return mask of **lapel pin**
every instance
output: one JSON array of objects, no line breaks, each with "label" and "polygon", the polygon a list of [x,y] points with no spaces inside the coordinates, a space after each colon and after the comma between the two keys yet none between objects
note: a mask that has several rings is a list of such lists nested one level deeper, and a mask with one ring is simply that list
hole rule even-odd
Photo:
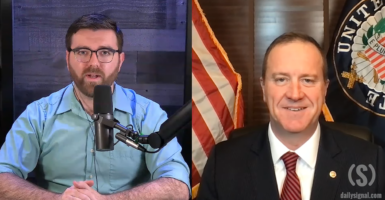
[{"label": "lapel pin", "polygon": [[330,175],[331,178],[335,178],[337,175],[335,171],[330,171],[329,175]]}]

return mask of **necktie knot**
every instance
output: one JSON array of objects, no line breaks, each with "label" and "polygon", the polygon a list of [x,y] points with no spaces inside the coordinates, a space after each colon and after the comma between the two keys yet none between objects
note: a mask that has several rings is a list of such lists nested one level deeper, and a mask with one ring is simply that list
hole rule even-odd
[{"label": "necktie knot", "polygon": [[287,171],[295,171],[296,167],[297,160],[299,156],[296,153],[292,152],[288,152],[286,153],[281,157],[285,165]]}]

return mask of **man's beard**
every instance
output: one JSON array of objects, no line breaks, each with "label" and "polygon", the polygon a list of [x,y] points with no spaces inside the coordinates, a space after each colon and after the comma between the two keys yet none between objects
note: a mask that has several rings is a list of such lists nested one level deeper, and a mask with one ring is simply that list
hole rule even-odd
[{"label": "man's beard", "polygon": [[[76,86],[80,91],[82,93],[86,96],[92,98],[94,97],[94,89],[96,85],[107,85],[111,86],[117,78],[119,71],[119,69],[120,61],[110,76],[106,77],[103,71],[99,70],[101,69],[97,67],[90,67],[83,71],[80,77],[77,75],[73,69],[73,68],[69,63],[69,69],[70,75]],[[94,81],[90,82],[85,80],[87,72],[88,73],[94,73],[100,76],[101,80],[102,81]]]}]

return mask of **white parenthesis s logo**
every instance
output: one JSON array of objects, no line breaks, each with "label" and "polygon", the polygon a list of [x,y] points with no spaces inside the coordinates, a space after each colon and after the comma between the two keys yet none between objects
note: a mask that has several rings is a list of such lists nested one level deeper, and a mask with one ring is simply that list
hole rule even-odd
[{"label": "white parenthesis s logo", "polygon": [[357,184],[358,186],[363,187],[367,185],[371,186],[374,183],[376,175],[374,167],[370,164],[368,165],[372,173],[372,177],[369,183],[365,174],[363,174],[363,171],[367,171],[369,169],[365,166],[367,165],[362,165],[362,164],[357,166],[355,172],[356,170],[357,175],[362,179],[357,179],[354,181],[353,182],[352,176],[352,172],[355,166],[355,164],[353,164],[349,169],[348,174],[348,178],[350,183],[354,186]]},{"label": "white parenthesis s logo", "polygon": [[348,176],[349,182],[353,185],[351,186],[355,186],[355,184],[353,180],[352,181],[352,176],[351,176],[353,168],[355,167],[355,164],[354,164],[352,165],[351,165],[350,169],[349,167]]}]

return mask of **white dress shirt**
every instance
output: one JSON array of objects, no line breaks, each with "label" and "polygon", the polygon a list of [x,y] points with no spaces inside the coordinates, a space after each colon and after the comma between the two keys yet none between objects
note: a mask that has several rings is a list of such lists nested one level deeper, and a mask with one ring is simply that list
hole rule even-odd
[{"label": "white dress shirt", "polygon": [[318,149],[320,137],[320,128],[319,123],[315,132],[309,140],[304,143],[301,147],[294,151],[288,149],[285,145],[280,142],[273,132],[269,123],[268,135],[275,172],[279,195],[280,196],[281,194],[286,175],[286,170],[284,162],[281,158],[285,153],[289,151],[294,152],[299,156],[296,167],[296,172],[298,176],[300,181],[302,200],[310,200],[311,192],[313,181]]}]

